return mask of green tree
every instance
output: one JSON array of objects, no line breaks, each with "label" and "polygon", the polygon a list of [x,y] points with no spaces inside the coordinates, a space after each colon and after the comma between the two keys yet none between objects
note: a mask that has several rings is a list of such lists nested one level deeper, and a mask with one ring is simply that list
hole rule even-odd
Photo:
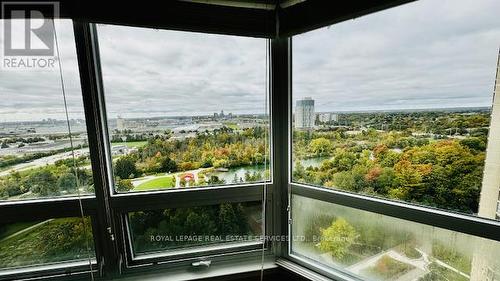
[{"label": "green tree", "polygon": [[224,203],[219,206],[219,222],[218,224],[219,232],[224,235],[237,235],[246,234],[248,231],[248,224],[241,204],[236,204]]},{"label": "green tree", "polygon": [[224,184],[225,182],[225,180],[221,179],[218,178],[220,177],[213,175],[211,175],[207,183],[210,185],[217,185]]},{"label": "green tree", "polygon": [[163,172],[169,173],[176,172],[177,170],[177,166],[176,162],[168,157],[163,157],[160,163],[160,171]]},{"label": "green tree", "polygon": [[321,229],[321,240],[318,246],[321,251],[330,252],[334,258],[341,259],[347,254],[349,249],[359,235],[358,234],[352,225],[349,224],[346,220],[342,218],[337,218],[329,227],[325,229]]},{"label": "green tree", "polygon": [[121,179],[117,178],[116,186],[116,190],[119,192],[127,192],[133,189],[134,187],[130,179]]},{"label": "green tree", "polygon": [[333,166],[339,171],[346,171],[351,170],[356,163],[357,159],[356,154],[342,149],[343,150],[338,150],[333,160],[332,161]]},{"label": "green tree", "polygon": [[313,154],[320,157],[323,156],[328,155],[332,152],[333,148],[332,142],[331,141],[327,139],[322,137],[323,138],[318,138],[311,141],[310,146],[310,148]]},{"label": "green tree", "polygon": [[46,169],[42,169],[34,172],[27,178],[25,183],[29,190],[34,193],[43,196],[53,195],[57,195],[59,192],[57,184],[57,179],[50,170]]},{"label": "green tree", "polygon": [[65,173],[58,178],[57,183],[58,186],[60,190],[67,191],[75,191],[77,187],[77,179],[75,175],[71,173]]},{"label": "green tree", "polygon": [[135,162],[133,158],[129,156],[125,156],[118,159],[115,164],[115,174],[122,179],[128,179],[136,177],[138,173]]}]

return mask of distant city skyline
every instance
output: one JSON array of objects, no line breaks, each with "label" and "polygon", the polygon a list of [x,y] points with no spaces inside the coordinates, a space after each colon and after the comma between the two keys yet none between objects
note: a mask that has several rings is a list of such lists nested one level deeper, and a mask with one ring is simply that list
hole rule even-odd
[{"label": "distant city skyline", "polygon": [[[471,1],[465,0],[422,0],[294,37],[293,50],[294,101],[309,96],[315,98],[316,112],[331,112],[364,110],[424,109],[454,107],[476,107],[491,106],[497,56],[500,45],[500,20],[493,11],[500,10],[500,1],[492,0]],[[221,110],[235,114],[263,114],[266,108],[265,85],[265,39],[99,25],[98,29],[108,117],[141,118],[168,116],[210,115]],[[0,84],[3,99],[0,103],[0,121],[35,121],[49,118],[64,119],[65,115],[58,72],[8,72],[0,70],[2,77]],[[58,27],[64,78],[70,119],[84,118],[79,77],[71,21],[59,20]]]}]

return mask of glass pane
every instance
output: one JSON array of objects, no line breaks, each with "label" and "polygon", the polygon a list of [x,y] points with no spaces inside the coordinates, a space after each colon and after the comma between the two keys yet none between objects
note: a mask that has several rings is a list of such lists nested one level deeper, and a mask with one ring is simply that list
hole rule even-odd
[{"label": "glass pane", "polygon": [[[93,193],[92,171],[89,156],[86,128],[72,23],[70,20],[55,20],[60,55],[41,57],[41,60],[52,60],[52,66],[40,69],[0,68],[0,89],[1,93],[0,106],[0,200],[27,199]],[[65,86],[66,105],[64,100],[59,65],[57,61],[58,56],[61,61],[63,77]],[[20,58],[6,56],[2,59],[16,60]],[[2,27],[7,20],[0,20]],[[39,57],[29,57],[34,59]]]},{"label": "glass pane", "polygon": [[254,242],[260,241],[262,232],[262,213],[261,202],[252,202],[250,203],[226,203],[217,205],[183,208],[177,208],[130,213],[129,218],[130,229],[134,253],[138,255],[158,251],[166,251],[180,249],[184,250],[189,248],[222,244],[226,246],[232,244]]},{"label": "glass pane", "polygon": [[98,25],[101,58],[116,191],[120,192],[201,186],[259,182],[269,179],[269,119],[266,94],[266,41],[262,39],[114,26]]},{"label": "glass pane", "polygon": [[80,261],[87,260],[91,257],[95,257],[94,247],[90,219],[74,218],[62,218],[42,221],[23,222],[0,225],[0,270],[27,266],[44,265],[57,262]]},{"label": "glass pane", "polygon": [[492,280],[500,280],[500,243],[495,241],[385,216],[299,196],[293,194],[292,203],[292,253],[333,268],[339,269],[367,280],[471,280],[475,281]]},{"label": "glass pane", "polygon": [[293,181],[420,204],[495,219],[500,182],[500,101],[499,97],[492,103],[499,48],[500,28],[498,13],[500,2],[493,0],[470,1],[464,0],[422,0],[294,37],[293,56],[294,123],[293,128]]}]

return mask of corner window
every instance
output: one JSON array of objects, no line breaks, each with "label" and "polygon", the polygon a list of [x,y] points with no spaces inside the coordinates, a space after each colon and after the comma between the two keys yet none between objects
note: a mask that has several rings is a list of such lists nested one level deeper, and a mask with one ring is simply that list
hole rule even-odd
[{"label": "corner window", "polygon": [[269,170],[269,118],[266,94],[266,40],[262,39],[137,28],[103,25],[98,25],[99,42],[105,92],[108,127],[116,192],[132,192],[223,185],[235,185],[268,181],[270,177]]}]

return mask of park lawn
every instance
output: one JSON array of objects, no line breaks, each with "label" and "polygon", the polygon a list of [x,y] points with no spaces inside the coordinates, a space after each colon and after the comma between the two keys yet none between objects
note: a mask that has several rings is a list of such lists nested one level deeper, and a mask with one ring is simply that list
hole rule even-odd
[{"label": "park lawn", "polygon": [[239,127],[237,123],[231,122],[228,122],[224,123],[224,125],[225,126],[231,129],[235,130],[239,129]]},{"label": "park lawn", "polygon": [[[49,221],[28,231],[6,240],[0,242],[0,249],[4,250],[0,252],[0,269],[30,265],[40,265],[45,263],[49,263],[73,260],[81,260],[87,258],[89,253],[80,237],[74,237],[82,218],[61,218]],[[61,246],[52,247],[57,244],[51,245],[47,245],[47,239],[56,239],[60,245]],[[91,249],[90,253],[93,257],[93,241],[89,241]],[[73,232],[67,233],[62,232],[68,229],[73,229]],[[48,238],[55,233],[61,236]]]},{"label": "park lawn", "polygon": [[138,186],[134,188],[134,191],[140,191],[156,189],[167,188],[174,187],[174,180],[172,176],[165,176],[161,177],[158,177],[143,183]]},{"label": "park lawn", "polygon": [[128,142],[116,142],[110,143],[113,145],[111,146],[116,146],[125,145],[129,148],[138,147],[142,147],[147,144],[147,141],[132,141]]}]

